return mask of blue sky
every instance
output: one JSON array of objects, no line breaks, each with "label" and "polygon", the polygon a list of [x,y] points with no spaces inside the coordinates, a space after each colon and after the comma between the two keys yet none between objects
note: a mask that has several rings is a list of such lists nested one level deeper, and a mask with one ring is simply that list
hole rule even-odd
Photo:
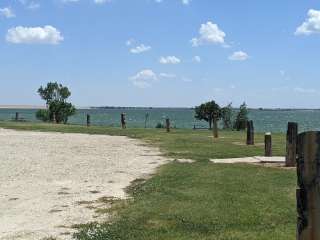
[{"label": "blue sky", "polygon": [[36,93],[37,88],[49,81],[58,81],[70,87],[72,94],[72,102],[78,106],[99,106],[106,105],[129,106],[194,106],[204,101],[213,99],[222,105],[232,102],[236,106],[245,101],[251,107],[295,107],[320,108],[319,60],[320,46],[320,3],[315,0],[297,0],[267,1],[245,0],[241,1],[189,0],[62,0],[0,0],[0,105],[9,104],[26,104],[39,105],[43,103]]}]

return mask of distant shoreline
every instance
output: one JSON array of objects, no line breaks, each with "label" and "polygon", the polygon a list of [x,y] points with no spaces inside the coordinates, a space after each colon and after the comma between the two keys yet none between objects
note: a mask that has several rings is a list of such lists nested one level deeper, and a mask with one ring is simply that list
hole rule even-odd
[{"label": "distant shoreline", "polygon": [[0,109],[44,109],[47,107],[43,106],[29,105],[0,105]]},{"label": "distant shoreline", "polygon": [[[111,106],[107,106],[93,107],[95,106],[86,107],[78,106],[77,109],[81,110],[85,110],[92,109],[92,110],[97,109],[130,109],[134,110],[135,109],[140,110],[165,109],[180,109],[184,110],[189,109],[187,110],[192,110],[195,108],[193,107],[131,107]],[[41,109],[45,109],[46,107],[47,106],[31,105],[0,105],[0,109],[15,109],[28,110]],[[297,111],[314,110],[320,110],[319,108],[247,108],[250,110],[272,111]],[[238,108],[234,108],[234,110],[238,110]]]}]

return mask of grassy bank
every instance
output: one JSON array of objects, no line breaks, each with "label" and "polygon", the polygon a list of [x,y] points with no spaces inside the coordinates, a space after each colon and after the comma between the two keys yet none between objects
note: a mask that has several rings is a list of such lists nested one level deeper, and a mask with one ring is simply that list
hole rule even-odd
[{"label": "grassy bank", "polygon": [[[245,146],[246,136],[245,132],[227,131],[220,131],[220,139],[213,139],[211,131],[205,130],[197,130],[177,129],[168,134],[162,129],[127,129],[123,130],[118,128],[109,128],[97,126],[93,126],[88,128],[84,126],[74,125],[58,125],[35,123],[0,122],[0,127],[21,130],[46,131],[50,131],[68,133],[78,133],[101,134],[129,136],[128,137],[141,139],[150,144],[160,147],[164,154],[170,157],[177,158],[186,158],[198,160],[206,160],[214,158],[225,158],[264,155],[264,135],[260,133],[255,134],[256,142],[255,146]],[[273,152],[275,156],[283,156],[285,153],[285,136],[278,133],[273,135]]]},{"label": "grassy bank", "polygon": [[[256,134],[256,146],[244,146],[245,136],[244,132],[221,132],[219,140],[213,140],[210,131],[176,130],[168,134],[160,129],[130,129],[124,130],[99,127],[66,126],[58,125],[0,122],[0,127],[24,130],[51,131],[98,134],[122,135],[141,139],[151,144],[159,146],[165,155],[176,158],[185,158],[199,160],[195,163],[189,164],[174,162],[162,167],[157,175],[146,182],[131,186],[129,190],[134,199],[124,202],[112,202],[112,210],[96,209],[100,212],[116,213],[113,222],[100,225],[91,224],[79,227],[79,233],[75,236],[80,240],[188,240],[195,239],[208,240],[271,240],[286,240],[295,239],[295,194],[296,178],[294,170],[286,170],[239,164],[235,165],[213,164],[206,160],[213,158],[221,158],[263,155],[263,134]],[[284,155],[285,146],[284,135],[280,134],[273,134],[274,155]]]}]

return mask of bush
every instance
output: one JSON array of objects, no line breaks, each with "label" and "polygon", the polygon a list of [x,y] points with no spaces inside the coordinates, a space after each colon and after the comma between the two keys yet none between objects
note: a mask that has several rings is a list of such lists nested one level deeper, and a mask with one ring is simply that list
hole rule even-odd
[{"label": "bush", "polygon": [[157,123],[157,124],[155,128],[162,129],[160,128],[164,128],[164,124],[160,123]]},{"label": "bush", "polygon": [[36,112],[36,117],[37,119],[45,122],[49,122],[50,120],[49,111],[44,109],[41,109]]}]

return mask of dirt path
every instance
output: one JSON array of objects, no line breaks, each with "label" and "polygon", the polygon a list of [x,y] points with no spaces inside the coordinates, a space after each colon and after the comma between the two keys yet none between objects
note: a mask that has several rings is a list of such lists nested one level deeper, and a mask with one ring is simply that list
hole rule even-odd
[{"label": "dirt path", "polygon": [[169,160],[159,156],[160,152],[156,149],[144,146],[142,142],[124,137],[95,135],[27,132],[0,129],[0,240],[36,240],[51,236],[57,237],[57,239],[71,239],[71,225],[96,220],[97,216],[93,209],[79,203],[94,201],[102,197],[110,197],[125,198],[124,188],[128,186],[130,182],[154,172],[159,165],[166,163]]}]

